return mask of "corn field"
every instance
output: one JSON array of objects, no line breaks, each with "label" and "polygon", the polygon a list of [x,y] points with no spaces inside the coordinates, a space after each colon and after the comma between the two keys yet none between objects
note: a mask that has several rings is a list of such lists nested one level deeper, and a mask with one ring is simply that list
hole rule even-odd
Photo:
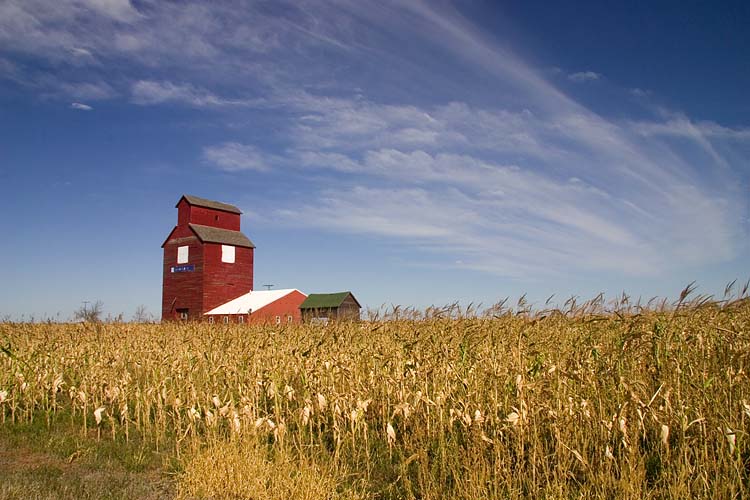
[{"label": "corn field", "polygon": [[393,310],[389,315],[358,323],[272,327],[195,324],[0,324],[0,426],[42,419],[52,432],[64,420],[99,440],[140,441],[175,456],[184,466],[177,478],[177,495],[183,498],[372,498],[376,499],[585,498],[746,498],[750,489],[750,306],[748,299],[719,302],[702,300],[650,307],[633,307],[624,299],[605,308],[601,299],[560,309],[535,312],[498,306],[482,314],[453,307],[422,312]]}]

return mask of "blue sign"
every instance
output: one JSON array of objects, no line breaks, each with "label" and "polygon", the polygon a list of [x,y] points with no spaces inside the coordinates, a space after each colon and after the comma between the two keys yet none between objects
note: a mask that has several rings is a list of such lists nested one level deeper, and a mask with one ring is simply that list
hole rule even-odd
[{"label": "blue sign", "polygon": [[185,272],[192,272],[196,269],[194,265],[181,265],[179,266],[175,266],[171,267],[171,271],[172,273]]}]

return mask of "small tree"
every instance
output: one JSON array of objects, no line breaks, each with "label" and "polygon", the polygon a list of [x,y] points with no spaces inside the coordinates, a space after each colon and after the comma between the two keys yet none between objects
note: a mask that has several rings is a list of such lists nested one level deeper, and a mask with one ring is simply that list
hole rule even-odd
[{"label": "small tree", "polygon": [[74,319],[78,320],[82,320],[86,322],[101,322],[101,317],[103,313],[103,301],[98,300],[91,304],[84,303],[82,307],[78,309],[74,312]]},{"label": "small tree", "polygon": [[133,316],[133,321],[137,323],[145,323],[153,321],[153,317],[151,313],[149,313],[147,307],[142,304],[137,307]]}]

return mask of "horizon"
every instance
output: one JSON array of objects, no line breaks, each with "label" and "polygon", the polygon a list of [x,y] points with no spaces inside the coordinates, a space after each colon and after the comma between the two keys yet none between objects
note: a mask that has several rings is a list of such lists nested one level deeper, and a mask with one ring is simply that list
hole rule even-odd
[{"label": "horizon", "polygon": [[70,318],[84,301],[103,301],[105,315],[131,317],[139,305],[159,319],[162,272],[161,244],[177,222],[176,201],[185,193],[238,206],[242,211],[242,230],[255,244],[255,282],[314,294],[351,290],[365,309],[398,304],[423,310],[431,305],[486,304],[526,294],[530,303],[544,303],[548,296],[593,298],[597,295],[676,299],[688,283],[697,282],[697,293],[721,298],[726,284],[750,279],[750,126],[749,5],[738,1],[715,6],[678,3],[605,5],[585,1],[573,9],[541,2],[385,2],[372,6],[350,1],[268,2],[247,0],[171,3],[148,0],[9,0],[0,5],[0,193],[4,243],[0,248],[0,318]]},{"label": "horizon", "polygon": [[[478,317],[509,314],[519,314],[534,317],[556,311],[576,318],[581,311],[588,311],[592,314],[639,314],[650,311],[661,312],[676,310],[682,307],[709,304],[722,304],[726,305],[749,300],[750,279],[743,283],[736,280],[726,284],[722,294],[700,293],[699,284],[692,282],[673,296],[631,296],[624,291],[610,298],[601,293],[588,298],[575,295],[557,298],[557,294],[553,294],[546,299],[538,302],[528,301],[526,292],[517,297],[504,297],[491,304],[454,302],[445,304],[433,304],[421,307],[397,304],[385,304],[363,307],[360,321],[387,320],[396,318],[428,319],[434,317]],[[85,323],[90,321],[84,317],[87,311],[86,306],[99,307],[101,313],[96,315],[95,322],[110,323],[147,323],[156,324],[164,322],[157,313],[150,311],[141,303],[130,316],[123,311],[118,312],[106,311],[103,301],[82,301],[80,307],[64,318],[61,311],[52,316],[38,317],[32,315],[13,318],[10,314],[0,318],[0,323]],[[263,290],[253,289],[260,292],[272,291],[277,289]]]}]

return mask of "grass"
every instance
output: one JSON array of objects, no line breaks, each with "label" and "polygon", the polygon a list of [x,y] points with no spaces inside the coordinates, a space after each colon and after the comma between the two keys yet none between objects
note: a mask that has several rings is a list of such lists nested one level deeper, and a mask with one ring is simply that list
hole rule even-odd
[{"label": "grass", "polygon": [[137,498],[152,499],[173,498],[176,486],[166,473],[170,468],[162,463],[163,457],[130,443],[97,440],[95,436],[81,435],[78,426],[71,426],[67,419],[59,418],[49,428],[42,417],[31,422],[7,423],[0,427],[0,498],[81,499],[92,498],[124,499]]},{"label": "grass", "polygon": [[[0,442],[4,458],[0,463],[0,497],[75,497],[286,498],[461,499],[504,498],[745,498],[750,487],[750,302],[745,300],[714,302],[699,298],[687,304],[686,292],[678,304],[643,307],[629,304],[626,297],[606,306],[600,298],[578,305],[569,302],[564,309],[532,312],[521,302],[514,312],[497,305],[485,314],[451,308],[430,310],[423,314],[395,309],[389,317],[356,324],[269,327],[186,324],[1,324],[0,331],[5,354],[0,357]],[[34,456],[40,467],[18,466],[23,455]]]}]

